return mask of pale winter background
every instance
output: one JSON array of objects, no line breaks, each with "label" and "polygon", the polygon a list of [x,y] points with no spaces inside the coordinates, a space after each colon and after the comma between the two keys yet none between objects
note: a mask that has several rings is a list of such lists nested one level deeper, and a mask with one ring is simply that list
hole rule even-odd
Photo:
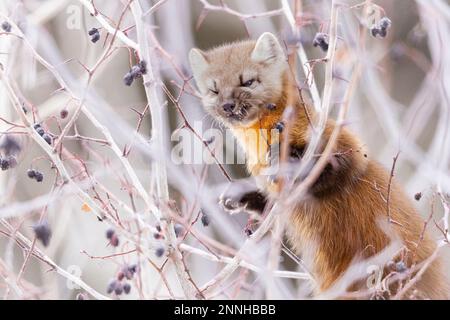
[{"label": "pale winter background", "polygon": [[[203,113],[187,59],[189,48],[196,47],[206,49],[219,44],[249,37],[254,38],[266,31],[273,32],[293,50],[298,50],[298,79],[304,94],[318,107],[323,96],[325,63],[315,60],[327,54],[312,43],[316,32],[330,33],[330,23],[337,22],[337,50],[334,55],[334,64],[330,116],[334,118],[349,84],[356,87],[345,121],[369,147],[371,155],[391,170],[394,156],[400,151],[394,172],[426,220],[433,212],[431,227],[438,242],[448,240],[448,193],[450,189],[450,59],[450,7],[445,0],[323,1],[300,1],[112,0],[0,0],[0,74],[0,117],[1,157],[11,162],[0,173],[0,297],[7,299],[112,299],[196,298],[200,289],[207,298],[307,298],[312,281],[299,260],[283,245],[275,263],[267,258],[274,241],[260,228],[250,239],[246,235],[247,214],[229,216],[216,202],[228,182],[225,172],[234,180],[247,177],[242,165],[194,164],[178,165],[171,156],[171,135],[181,130],[191,137],[195,153],[208,152],[220,146],[202,136],[202,130],[189,128],[200,120],[206,130],[215,124]],[[147,62],[146,74],[126,87],[124,77],[140,57]],[[370,27],[385,15],[393,22],[385,38],[371,36]],[[356,84],[350,80],[357,64],[362,68]],[[333,5],[339,12],[337,21],[330,20]],[[35,178],[28,178],[28,169],[34,169]],[[43,242],[50,231],[51,237],[47,246]],[[40,123],[42,129],[34,130],[33,123]],[[87,32],[97,27],[99,32]],[[44,181],[38,182],[40,172]]]}]

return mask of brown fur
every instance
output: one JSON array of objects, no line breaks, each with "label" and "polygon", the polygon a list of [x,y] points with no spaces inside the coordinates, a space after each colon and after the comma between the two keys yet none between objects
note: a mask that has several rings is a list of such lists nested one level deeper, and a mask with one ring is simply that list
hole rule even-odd
[{"label": "brown fur", "polygon": [[[355,258],[368,258],[381,251],[391,242],[387,233],[394,233],[407,248],[407,258],[403,259],[409,267],[414,262],[420,262],[432,255],[436,247],[435,243],[426,231],[422,240],[420,240],[424,223],[395,180],[391,183],[390,204],[391,219],[399,224],[390,223],[387,230],[381,230],[380,221],[387,221],[387,206],[386,202],[389,174],[375,161],[368,157],[363,146],[353,133],[344,128],[340,133],[330,164],[310,189],[310,197],[300,200],[293,210],[287,233],[290,242],[295,251],[310,259],[312,270],[318,281],[318,292],[322,292],[331,287],[343,274]],[[260,143],[259,139],[270,140],[270,136],[255,136],[249,129],[272,129],[281,118],[287,101],[291,86],[288,68],[285,62],[277,65],[282,72],[270,68],[273,63],[255,62],[250,58],[255,46],[255,41],[245,41],[220,47],[202,54],[207,65],[199,68],[198,63],[193,63],[194,74],[198,85],[203,95],[203,102],[207,110],[216,118],[222,120],[231,129],[246,152],[249,160],[248,169],[252,175],[257,176],[265,166],[265,158],[267,151],[267,143]],[[244,90],[239,88],[238,76],[244,72],[253,73],[262,81],[251,93],[252,98],[260,102],[257,106],[257,118],[242,125],[238,123],[228,123],[216,110],[220,104],[231,99],[236,99],[236,90]],[[449,286],[443,274],[441,263],[438,257],[429,267],[415,286],[421,298],[446,299],[449,294]],[[309,139],[308,135],[310,126],[305,107],[297,101],[297,114],[289,134],[290,146],[301,149],[307,146]],[[327,142],[334,127],[334,123],[331,119],[327,124],[323,137],[323,146]],[[220,92],[217,96],[209,94],[207,86],[211,79],[215,81]],[[274,103],[278,107],[271,112],[263,106],[268,103]],[[270,42],[267,49],[270,55],[274,43]],[[255,152],[254,145],[264,146]],[[313,110],[307,110],[314,120]]]}]

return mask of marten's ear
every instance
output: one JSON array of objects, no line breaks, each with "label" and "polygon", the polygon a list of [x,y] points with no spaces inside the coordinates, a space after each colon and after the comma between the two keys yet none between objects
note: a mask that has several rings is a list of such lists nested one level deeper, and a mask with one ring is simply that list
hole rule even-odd
[{"label": "marten's ear", "polygon": [[266,32],[259,37],[253,50],[251,55],[251,59],[256,62],[271,62],[279,59],[283,57],[283,51],[276,37],[272,33]]},{"label": "marten's ear", "polygon": [[194,48],[190,50],[189,57],[190,64],[193,72],[194,77],[198,85],[201,76],[208,67],[209,64],[206,57],[205,53],[198,49]]}]

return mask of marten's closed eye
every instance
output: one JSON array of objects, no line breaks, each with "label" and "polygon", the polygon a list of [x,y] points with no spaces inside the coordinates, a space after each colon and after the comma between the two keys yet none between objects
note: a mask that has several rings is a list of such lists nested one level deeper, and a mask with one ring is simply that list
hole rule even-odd
[{"label": "marten's closed eye", "polygon": [[255,81],[255,79],[251,79],[241,84],[242,87],[250,87]]}]

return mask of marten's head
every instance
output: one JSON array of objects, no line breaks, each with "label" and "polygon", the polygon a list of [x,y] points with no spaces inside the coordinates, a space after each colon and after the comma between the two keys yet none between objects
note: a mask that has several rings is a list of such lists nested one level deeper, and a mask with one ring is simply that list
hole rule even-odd
[{"label": "marten's head", "polygon": [[256,42],[252,40],[232,43],[205,52],[195,48],[190,51],[189,57],[195,80],[202,95],[202,101],[206,110],[216,119],[231,127],[248,127],[254,124],[270,108],[269,104],[275,104],[280,101],[283,94],[288,68],[287,60],[280,44],[274,35],[270,33],[263,33]]}]

